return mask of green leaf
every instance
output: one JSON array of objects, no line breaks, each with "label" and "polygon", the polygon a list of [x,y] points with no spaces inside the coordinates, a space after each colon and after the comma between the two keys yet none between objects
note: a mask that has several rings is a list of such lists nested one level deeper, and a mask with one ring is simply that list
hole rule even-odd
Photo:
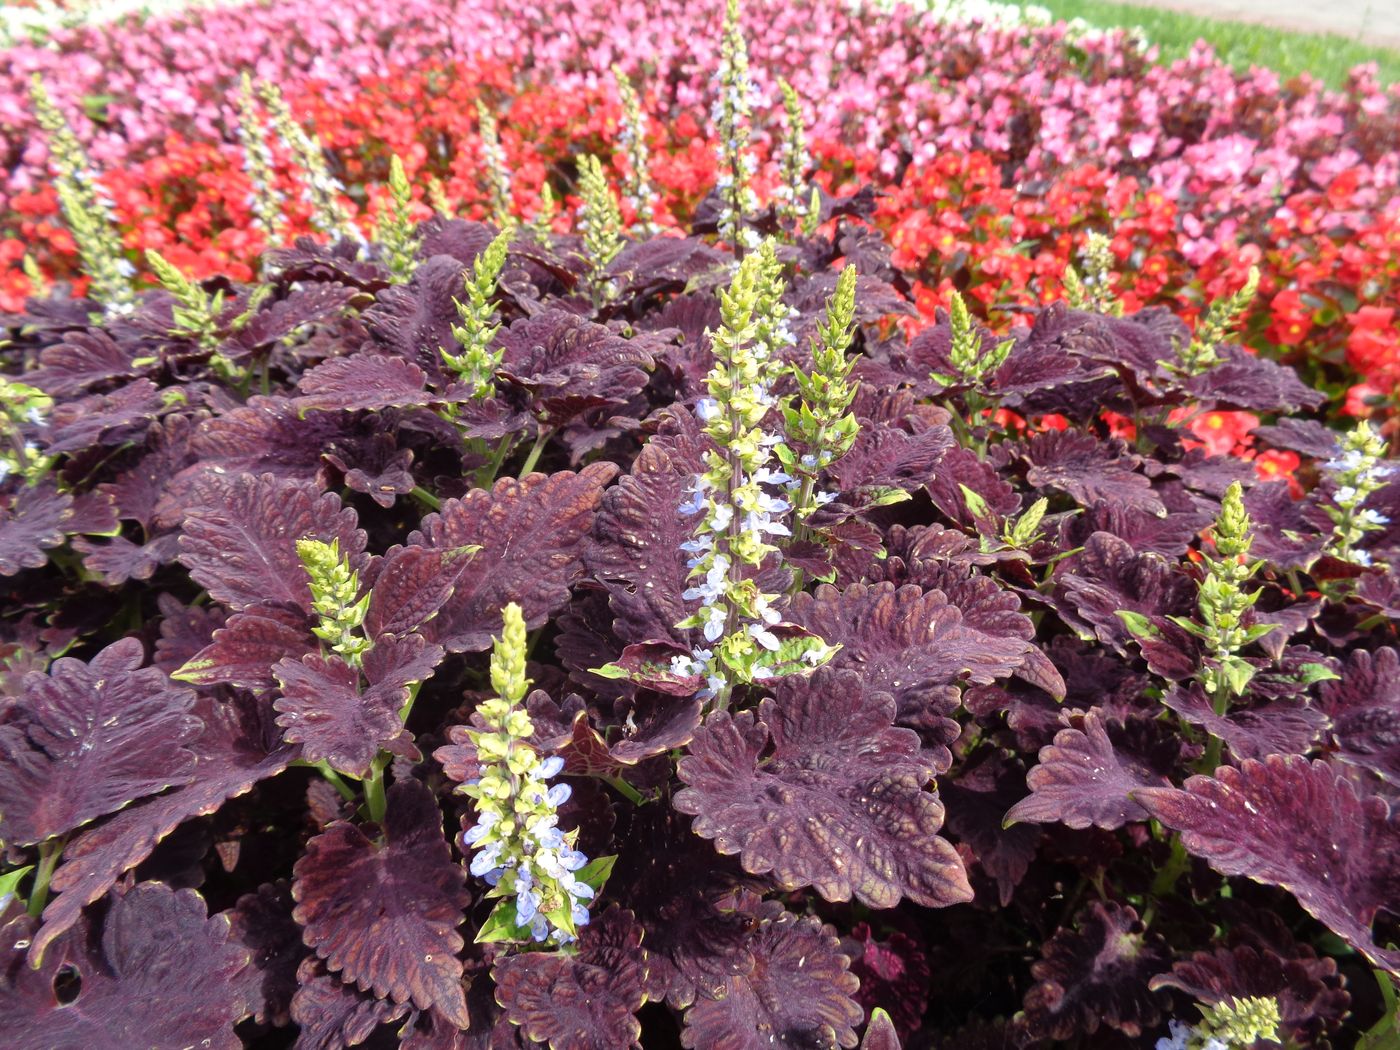
[{"label": "green leaf", "polygon": [[1161,637],[1161,631],[1142,614],[1135,611],[1125,610],[1117,610],[1116,614],[1130,633],[1136,637],[1154,640]]},{"label": "green leaf", "polygon": [[0,910],[3,910],[3,905],[11,896],[17,896],[17,888],[20,881],[34,869],[34,865],[30,865],[15,869],[0,875]]},{"label": "green leaf", "polygon": [[1244,642],[1247,644],[1256,641],[1280,627],[1282,625],[1269,623],[1256,624],[1246,629]]},{"label": "green leaf", "polygon": [[1256,672],[1256,667],[1239,657],[1230,657],[1221,663],[1221,670],[1232,691],[1236,695],[1242,695],[1245,691]]},{"label": "green leaf", "polygon": [[1302,684],[1309,685],[1322,681],[1338,680],[1342,677],[1322,663],[1306,663],[1300,669],[1297,680]]},{"label": "green leaf", "polygon": [[612,872],[617,860],[616,855],[595,858],[575,873],[575,879],[590,886],[596,893],[600,892]]},{"label": "green leaf", "polygon": [[892,505],[910,500],[912,496],[908,491],[899,488],[886,486],[872,486],[863,490],[866,500],[865,506],[869,508]]},{"label": "green leaf", "polygon": [[499,900],[479,930],[475,939],[475,943],[519,942],[532,940],[530,929],[515,924],[516,906],[514,896]]},{"label": "green leaf", "polygon": [[589,669],[589,673],[597,675],[604,678],[616,680],[624,680],[630,678],[630,673],[625,669],[615,663],[610,663],[601,667]]}]

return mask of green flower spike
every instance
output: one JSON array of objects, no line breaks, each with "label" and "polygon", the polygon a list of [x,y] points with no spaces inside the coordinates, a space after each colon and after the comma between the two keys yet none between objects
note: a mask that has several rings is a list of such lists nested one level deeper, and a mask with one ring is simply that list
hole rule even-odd
[{"label": "green flower spike", "polygon": [[337,539],[329,543],[311,538],[297,540],[297,552],[308,574],[313,608],[318,617],[318,624],[312,628],[313,633],[354,666],[358,666],[363,654],[373,646],[373,642],[364,637],[361,630],[371,597],[369,593],[360,596],[360,582],[357,573],[351,570],[348,561],[342,558]]},{"label": "green flower spike", "polygon": [[757,231],[743,226],[744,216],[754,214],[758,206],[757,197],[751,187],[751,181],[757,170],[757,160],[750,147],[751,137],[750,121],[755,98],[755,90],[750,78],[747,48],[740,23],[740,0],[728,0],[722,38],[720,67],[718,72],[719,90],[711,115],[717,131],[717,152],[720,173],[716,188],[723,202],[718,222],[719,238],[732,244],[737,256],[759,245],[760,238]]},{"label": "green flower spike", "polygon": [[381,218],[376,236],[391,274],[391,281],[396,284],[407,284],[417,266],[417,253],[421,245],[421,239],[417,234],[417,224],[411,219],[412,193],[401,159],[396,155],[391,160],[389,179],[389,204]]},{"label": "green flower spike", "polygon": [[614,297],[616,290],[606,272],[608,267],[623,248],[622,219],[619,206],[597,156],[585,155],[579,161],[579,189],[582,200],[578,213],[576,226],[582,235],[585,253],[590,267],[588,283],[595,307],[600,306]]},{"label": "green flower spike", "polygon": [[638,95],[620,66],[615,64],[611,69],[623,108],[618,137],[627,161],[627,169],[622,191],[624,199],[634,210],[636,226],[644,235],[656,233],[655,212],[657,205],[657,195],[650,181],[650,156],[647,141],[647,124]]},{"label": "green flower spike", "polygon": [[1367,422],[1361,421],[1342,441],[1342,454],[1323,465],[1325,472],[1335,485],[1331,495],[1332,506],[1323,506],[1335,526],[1328,544],[1328,550],[1341,559],[1364,565],[1371,565],[1371,555],[1357,546],[1368,532],[1382,530],[1391,523],[1387,516],[1364,506],[1369,497],[1383,487],[1396,468],[1385,462],[1386,442]]},{"label": "green flower spike", "polygon": [[813,205],[806,184],[807,173],[811,166],[811,157],[808,151],[801,100],[796,91],[786,79],[779,79],[779,85],[783,98],[786,121],[786,130],[779,156],[780,183],[773,192],[779,218],[794,229],[802,229],[805,233],[809,212]]},{"label": "green flower spike", "polygon": [[500,364],[503,351],[492,351],[491,346],[500,327],[493,303],[499,277],[505,263],[512,234],[507,231],[499,234],[475,261],[471,274],[465,278],[465,302],[454,300],[462,324],[452,327],[453,335],[463,352],[454,354],[440,348],[440,352],[448,368],[472,388],[472,397],[484,399],[495,394],[494,375]]},{"label": "green flower spike", "polygon": [[311,223],[318,232],[332,239],[347,239],[362,243],[363,239],[342,202],[345,186],[330,172],[323,149],[317,137],[307,132],[294,118],[279,88],[275,84],[261,83],[257,89],[270,117],[273,127],[298,166],[303,188],[303,199],[311,208]]},{"label": "green flower spike", "polygon": [[510,174],[506,164],[496,117],[483,101],[478,98],[476,105],[482,153],[488,182],[487,190],[492,224],[502,231],[512,229],[516,222],[512,209],[513,194]]},{"label": "green flower spike", "polygon": [[1113,294],[1111,284],[1114,272],[1110,238],[1094,230],[1087,234],[1083,249],[1084,271],[1082,275],[1072,266],[1067,267],[1064,277],[1065,300],[1071,308],[1118,316],[1122,314],[1123,307]]},{"label": "green flower spike", "polygon": [[239,119],[236,131],[244,154],[244,170],[253,188],[248,202],[255,220],[270,244],[276,240],[285,221],[282,208],[285,196],[275,188],[273,155],[268,140],[267,128],[258,110],[256,93],[250,75],[245,72],[237,98]]}]

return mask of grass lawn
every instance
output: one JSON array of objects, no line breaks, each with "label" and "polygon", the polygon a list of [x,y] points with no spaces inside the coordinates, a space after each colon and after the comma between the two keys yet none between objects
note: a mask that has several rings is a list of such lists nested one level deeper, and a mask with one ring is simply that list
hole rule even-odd
[{"label": "grass lawn", "polygon": [[1288,77],[1307,71],[1335,88],[1344,82],[1348,70],[1358,63],[1377,61],[1383,84],[1400,81],[1400,51],[1373,47],[1341,36],[1292,32],[1237,22],[1221,21],[1197,15],[1099,0],[1032,0],[1060,19],[1080,18],[1097,27],[1140,26],[1149,40],[1159,46],[1163,62],[1184,56],[1196,39],[1205,38],[1222,58],[1241,69],[1253,65],[1269,67]]}]

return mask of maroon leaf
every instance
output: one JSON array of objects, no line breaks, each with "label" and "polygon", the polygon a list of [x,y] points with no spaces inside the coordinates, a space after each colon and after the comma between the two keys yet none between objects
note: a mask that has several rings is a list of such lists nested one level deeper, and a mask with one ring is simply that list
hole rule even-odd
[{"label": "maroon leaf", "polygon": [[895,704],[890,694],[868,692],[859,674],[821,671],[811,681],[780,686],[779,699],[762,701],[758,713],[714,714],[698,732],[678,770],[685,787],[673,800],[678,811],[695,815],[694,830],[726,854],[739,854],[746,871],[769,875],[785,891],[811,885],[829,901],[857,899],[874,908],[892,907],[904,897],[929,907],[970,901],[972,894],[956,850],[937,834],[943,823],[943,806],[926,786],[937,770],[930,753],[921,752],[915,733],[893,727]]},{"label": "maroon leaf", "polygon": [[848,958],[840,953],[837,938],[815,918],[793,916],[771,901],[750,941],[755,964],[749,972],[729,977],[721,997],[698,999],[686,1013],[682,1044],[693,1050],[769,1050],[772,1046],[854,1048],[858,1042],[854,1027],[862,1020],[862,1011],[853,998],[859,980],[848,970]]},{"label": "maroon leaf", "polygon": [[[892,932],[885,938],[877,938],[866,922],[859,922],[852,928],[850,937],[843,940],[843,950],[850,952],[852,973],[858,977],[860,984],[856,999],[872,1019],[861,1050],[877,1029],[875,1018],[877,1012],[889,1011],[886,1016],[890,1034],[894,1035],[894,1026],[888,1019],[897,1017],[903,1030],[913,1031],[922,1026],[931,991],[930,969],[925,953],[915,940],[901,932]],[[897,1037],[893,1045],[898,1050]]]},{"label": "maroon leaf", "polygon": [[73,541],[73,548],[83,555],[83,567],[98,577],[109,587],[118,587],[131,580],[147,581],[160,566],[174,561],[178,553],[178,537],[172,534],[158,537],[149,543],[139,545],[120,535],[101,541],[81,537]]},{"label": "maroon leaf", "polygon": [[68,832],[147,795],[191,782],[195,775],[195,754],[188,746],[203,726],[191,712],[196,694],[174,684],[157,668],[140,668],[145,651],[137,639],[127,639],[107,647],[87,664],[68,657],[55,661],[48,676],[32,675],[10,721],[0,728],[0,837],[11,845],[33,844]]},{"label": "maroon leaf", "polygon": [[957,780],[940,786],[940,794],[948,808],[948,830],[971,848],[982,870],[997,883],[1001,905],[1007,907],[1034,859],[1043,833],[1039,828],[1022,825],[1004,827],[1004,818],[1011,801],[1022,796],[1024,779],[1020,766],[994,752],[989,752],[979,762],[965,766]]},{"label": "maroon leaf", "polygon": [[1270,754],[1303,754],[1310,750],[1328,722],[1323,712],[1300,700],[1280,700],[1247,708],[1235,708],[1223,715],[1217,714],[1211,702],[1199,684],[1193,682],[1185,686],[1173,686],[1162,698],[1163,704],[1225,742],[1234,758],[1262,758]]},{"label": "maroon leaf", "polygon": [[26,568],[40,568],[47,563],[46,549],[59,546],[65,541],[65,530],[61,527],[70,516],[73,499],[70,495],[58,492],[51,484],[42,483],[34,488],[25,488],[9,496],[0,507],[0,575],[11,576]]},{"label": "maroon leaf", "polygon": [[1165,969],[1168,958],[1159,936],[1147,933],[1133,908],[1112,903],[1092,902],[1079,918],[1076,930],[1062,928],[1042,946],[1042,957],[1030,969],[1037,983],[1026,993],[1023,1003],[1027,1030],[1036,1039],[1070,1040],[1079,1034],[1093,1035],[1103,1023],[1133,1038],[1160,1023],[1163,997],[1149,990],[1149,978]]},{"label": "maroon leaf", "polygon": [[408,1011],[408,1005],[370,996],[326,971],[324,963],[312,956],[302,960],[296,976],[297,988],[291,1001],[290,1014],[300,1029],[296,1050],[343,1050],[363,1043],[380,1025],[402,1018]]},{"label": "maroon leaf", "polygon": [[376,410],[393,407],[425,405],[434,399],[426,392],[427,374],[407,359],[359,352],[349,356],[331,358],[305,373],[297,384],[301,394],[292,401],[301,414],[309,410],[335,411]]},{"label": "maroon leaf", "polygon": [[470,898],[464,887],[466,871],[453,861],[442,827],[442,817],[432,793],[415,781],[401,781],[390,788],[382,843],[368,837],[361,827],[339,820],[309,842],[294,871],[295,918],[304,928],[304,940],[341,979],[396,1003],[411,1003],[420,1010],[435,1008],[463,1028],[468,1022],[462,981],[464,969],[457,955],[464,943],[457,931]]},{"label": "maroon leaf", "polygon": [[343,507],[335,494],[318,494],[307,486],[270,476],[208,474],[197,483],[193,503],[184,521],[180,560],[213,598],[237,610],[267,602],[282,602],[309,609],[311,598],[307,573],[296,551],[296,541],[305,538],[338,542],[341,554],[357,572],[366,568],[365,533],[357,529],[355,511]]},{"label": "maroon leaf", "polygon": [[482,547],[472,558],[471,569],[424,633],[453,652],[486,650],[500,629],[500,610],[511,600],[522,606],[529,627],[537,627],[568,601],[569,587],[582,573],[581,550],[604,487],[618,471],[611,463],[594,463],[575,473],[533,474],[521,480],[500,479],[491,491],[475,489],[462,499],[446,501],[440,513],[427,516],[422,529],[409,535],[409,545],[432,547],[444,552],[472,544]]},{"label": "maroon leaf", "polygon": [[284,659],[295,661],[318,645],[310,630],[311,621],[304,611],[276,605],[252,605],[228,618],[224,626],[214,631],[212,640],[178,669],[178,679],[202,686],[224,684],[255,690],[269,689],[277,685],[272,668]]},{"label": "maroon leaf", "polygon": [[1152,817],[1181,833],[1184,846],[1224,875],[1242,875],[1290,891],[1307,911],[1381,967],[1400,974],[1400,951],[1378,948],[1369,929],[1379,909],[1393,910],[1400,899],[1400,819],[1383,798],[1358,796],[1356,786],[1329,765],[1293,756],[1271,756],[1262,761],[1245,760],[1239,768],[1221,767],[1217,777],[1193,776],[1183,789],[1155,788],[1135,791],[1134,798]]},{"label": "maroon leaf", "polygon": [[[84,922],[53,945],[38,970],[28,966],[24,951],[34,923],[21,916],[0,932],[4,960],[0,972],[0,1023],[13,1050],[92,1050],[97,1047],[206,1047],[210,1050],[241,1050],[243,1044],[233,1026],[248,1013],[236,977],[249,960],[249,951],[229,942],[229,920],[224,916],[207,917],[204,900],[192,890],[175,891],[160,883],[146,882],[112,898],[99,935]],[[59,1000],[55,982],[76,988],[76,998]]]},{"label": "maroon leaf", "polygon": [[131,806],[105,822],[74,837],[66,847],[50,888],[59,895],[50,901],[43,914],[44,924],[35,936],[30,957],[37,959],[51,940],[69,928],[79,917],[83,907],[102,896],[121,875],[148,857],[157,844],[188,818],[217,811],[226,800],[246,792],[257,782],[282,772],[297,755],[297,748],[282,745],[256,706],[201,698],[194,710],[206,728],[191,745],[196,757],[192,784]]},{"label": "maroon leaf", "polygon": [[138,379],[107,394],[93,394],[56,407],[48,421],[48,442],[44,450],[50,455],[80,451],[96,445],[110,446],[140,439],[165,405],[161,393],[154,383],[147,379]]},{"label": "maroon leaf", "polygon": [[385,634],[402,635],[418,629],[436,615],[449,598],[472,558],[468,550],[442,550],[411,546],[393,548],[387,552],[374,583],[364,625],[367,635],[373,639]]},{"label": "maroon leaf", "polygon": [[1095,533],[1086,540],[1084,550],[1075,558],[1064,561],[1056,572],[1058,609],[1068,624],[1127,655],[1133,638],[1117,612],[1132,611],[1151,618],[1190,613],[1196,589],[1194,583],[1159,555],[1135,552],[1127,542],[1107,533]]},{"label": "maroon leaf", "polygon": [[641,1027],[634,1015],[645,1001],[645,953],[641,947],[642,929],[630,911],[614,907],[595,918],[581,930],[578,954],[527,953],[499,958],[493,970],[497,999],[509,1019],[534,1041],[548,1044],[551,1050],[629,1050],[640,1037]]},{"label": "maroon leaf", "polygon": [[898,705],[898,724],[921,730],[933,741],[945,745],[958,737],[959,726],[949,717],[959,704],[958,683],[963,679],[984,685],[1011,673],[1021,665],[1028,648],[1029,622],[1018,616],[1014,633],[994,614],[1004,611],[993,605],[986,610],[989,615],[970,620],[941,592],[884,583],[871,586],[856,584],[841,591],[830,585],[820,585],[813,594],[798,594],[786,617],[829,642],[842,646],[830,666],[857,671],[869,688],[892,691]]},{"label": "maroon leaf", "polygon": [[1340,681],[1325,683],[1322,688],[1322,705],[1331,719],[1331,733],[1342,758],[1393,782],[1400,782],[1400,655],[1393,648],[1383,647],[1371,652],[1359,649],[1350,656]]},{"label": "maroon leaf", "polygon": [[299,927],[292,918],[293,903],[287,881],[280,880],[260,886],[257,891],[240,897],[232,910],[226,913],[232,925],[230,941],[248,949],[251,959],[239,978],[251,1012],[256,1021],[285,1026],[289,1018],[291,999],[297,988],[296,976],[300,961],[306,954]]},{"label": "maroon leaf", "polygon": [[1060,822],[1077,829],[1095,826],[1110,830],[1147,818],[1147,813],[1132,796],[1136,789],[1170,784],[1170,779],[1137,758],[1117,752],[1099,715],[1092,711],[1084,718],[1084,729],[1067,728],[1057,733],[1052,744],[1041,749],[1039,764],[1028,772],[1026,782],[1032,793],[1013,806],[1004,818],[1007,825],[1023,821],[1046,823]]},{"label": "maroon leaf", "polygon": [[1152,489],[1150,480],[1135,469],[1141,462],[1140,457],[1129,454],[1122,441],[1101,442],[1091,434],[1078,431],[1051,431],[1035,435],[1025,447],[1024,457],[1030,466],[1025,479],[1034,487],[1058,489],[1067,493],[1082,506],[1090,506],[1101,500],[1115,506],[1135,509],[1158,515],[1165,514],[1165,507]]}]

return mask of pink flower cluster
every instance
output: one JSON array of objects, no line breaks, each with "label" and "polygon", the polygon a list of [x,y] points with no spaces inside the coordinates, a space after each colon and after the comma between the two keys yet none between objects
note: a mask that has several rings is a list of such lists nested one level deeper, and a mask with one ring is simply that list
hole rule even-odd
[{"label": "pink flower cluster", "polygon": [[[1354,172],[1366,202],[1379,206],[1400,186],[1400,91],[1384,92],[1364,66],[1341,94],[1312,82],[1283,84],[1269,71],[1237,74],[1204,49],[1168,68],[1151,63],[1131,38],[1115,32],[1071,41],[1064,26],[997,28],[942,23],[910,8],[851,7],[848,0],[748,0],[746,14],[753,64],[765,104],[778,104],[777,76],[786,76],[810,104],[813,141],[838,143],[875,162],[886,178],[948,150],[984,150],[1002,162],[1009,179],[1022,184],[1084,162],[1128,173],[1176,198],[1190,198],[1197,217],[1276,204],[1297,189],[1324,188],[1342,171]],[[61,31],[44,46],[11,47],[0,64],[0,130],[9,167],[0,171],[0,213],[14,191],[31,189],[44,173],[44,143],[34,130],[26,96],[28,77],[37,70],[71,114],[99,166],[117,166],[158,153],[166,136],[232,141],[230,91],[243,69],[292,91],[309,80],[326,93],[349,100],[363,80],[427,62],[481,59],[510,60],[523,82],[546,78],[561,88],[595,82],[615,61],[646,83],[662,104],[684,109],[707,104],[717,57],[720,0],[563,0],[547,3],[488,0],[282,0],[192,11],[187,15]]]}]

